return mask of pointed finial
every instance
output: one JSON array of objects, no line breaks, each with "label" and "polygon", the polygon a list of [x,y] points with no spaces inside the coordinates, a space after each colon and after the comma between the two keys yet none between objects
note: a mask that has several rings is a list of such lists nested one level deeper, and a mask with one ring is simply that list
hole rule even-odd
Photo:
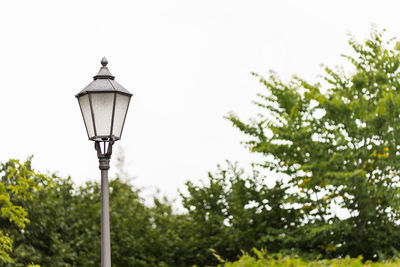
[{"label": "pointed finial", "polygon": [[103,59],[101,61],[102,66],[99,71],[98,74],[93,77],[95,80],[98,79],[109,79],[113,80],[115,78],[110,72],[107,66],[108,62],[107,58],[105,57],[103,57]]},{"label": "pointed finial", "polygon": [[103,57],[102,61],[101,59],[101,63],[103,67],[107,66],[108,62],[108,61],[106,57]]}]

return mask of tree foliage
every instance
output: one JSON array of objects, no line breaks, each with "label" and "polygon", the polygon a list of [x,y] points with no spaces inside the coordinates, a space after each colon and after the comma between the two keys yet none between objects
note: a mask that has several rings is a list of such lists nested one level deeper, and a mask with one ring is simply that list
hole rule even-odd
[{"label": "tree foliage", "polygon": [[[259,165],[271,170],[278,171],[287,175],[289,185],[297,189],[298,197],[294,202],[299,204],[308,224],[304,229],[304,242],[297,242],[302,250],[336,256],[349,254],[355,256],[362,254],[367,258],[376,258],[384,253],[390,255],[400,248],[399,237],[399,228],[396,222],[399,218],[400,124],[399,110],[400,102],[400,55],[394,40],[385,40],[383,32],[373,31],[369,39],[361,44],[350,38],[349,44],[354,54],[344,56],[352,66],[351,71],[346,72],[340,67],[333,69],[326,67],[321,83],[311,84],[298,77],[294,77],[289,83],[283,83],[274,72],[267,78],[254,74],[265,87],[265,91],[259,94],[255,104],[259,106],[261,111],[258,117],[247,123],[231,113],[228,118],[236,127],[250,138],[245,142],[252,152],[264,155],[266,160]],[[337,213],[338,209],[347,216],[342,221]]]},{"label": "tree foliage", "polygon": [[191,182],[187,182],[188,196],[182,195],[183,201],[183,206],[187,209],[189,218],[192,223],[192,235],[191,248],[196,250],[194,263],[206,265],[217,264],[217,260],[210,248],[227,259],[234,260],[244,251],[250,251],[254,247],[260,247],[265,248],[272,252],[276,252],[288,246],[289,237],[299,224],[301,217],[296,209],[285,206],[287,195],[287,187],[283,185],[281,181],[277,181],[274,186],[268,187],[264,178],[256,170],[250,175],[246,176],[243,170],[239,168],[234,164],[229,163],[226,168],[219,167],[218,171],[214,174],[209,174],[208,184],[195,185]]},{"label": "tree foliage", "polygon": [[218,265],[218,267],[224,266],[225,267],[240,267],[244,266],[249,267],[290,267],[294,266],[299,267],[329,267],[333,266],[350,267],[392,267],[399,266],[400,262],[399,260],[393,261],[387,261],[378,263],[370,261],[364,261],[362,256],[355,258],[346,257],[341,259],[319,259],[311,261],[305,260],[301,258],[293,256],[287,256],[280,254],[269,254],[264,251],[254,249],[254,253],[250,254],[246,253],[240,257],[240,259],[234,262],[229,262],[221,259],[221,264]]},{"label": "tree foliage", "polygon": [[[189,212],[182,214],[175,212],[171,203],[166,199],[154,198],[153,205],[145,205],[144,199],[139,196],[140,191],[133,189],[132,185],[119,179],[110,180],[110,208],[112,261],[114,266],[192,266],[196,264],[202,266],[216,265],[218,262],[211,249],[215,250],[228,260],[236,260],[242,251],[250,251],[254,247],[264,247],[276,252],[287,244],[288,236],[299,224],[298,210],[284,207],[287,188],[279,181],[272,187],[265,186],[264,179],[255,172],[248,177],[235,165],[229,163],[226,168],[221,168],[214,174],[210,174],[208,184],[198,185],[188,182],[188,193],[183,196],[183,206]],[[52,186],[38,192],[35,198],[20,203],[29,214],[30,222],[23,231],[12,231],[15,247],[11,255],[16,261],[5,266],[22,267],[34,262],[42,266],[83,266],[87,267],[100,265],[100,220],[101,216],[100,197],[100,183],[90,182],[76,188],[70,178],[64,179],[54,176]]]},{"label": "tree foliage", "polygon": [[13,259],[9,256],[13,249],[13,240],[10,235],[11,232],[16,231],[22,232],[26,226],[30,221],[28,218],[28,213],[21,204],[21,201],[32,200],[37,192],[41,190],[48,185],[51,179],[45,175],[34,172],[31,166],[31,158],[22,163],[18,160],[11,159],[5,163],[0,163],[0,176],[1,174],[0,188],[0,262],[4,263],[13,261]]},{"label": "tree foliage", "polygon": [[[101,248],[100,239],[101,205],[100,184],[96,182],[89,182],[77,188],[70,178],[64,179],[54,176],[52,186],[38,192],[34,199],[22,201],[21,204],[28,213],[30,222],[23,231],[14,231],[12,235],[15,248],[11,255],[16,261],[5,266],[24,267],[33,262],[43,266],[65,267],[70,266],[101,266],[100,252]],[[111,245],[113,266],[187,266],[185,259],[185,242],[179,238],[185,234],[180,234],[179,230],[184,224],[184,215],[174,214],[168,201],[155,198],[154,205],[150,206],[145,205],[137,190],[133,189],[132,185],[118,179],[110,181],[109,187],[110,193]]]}]

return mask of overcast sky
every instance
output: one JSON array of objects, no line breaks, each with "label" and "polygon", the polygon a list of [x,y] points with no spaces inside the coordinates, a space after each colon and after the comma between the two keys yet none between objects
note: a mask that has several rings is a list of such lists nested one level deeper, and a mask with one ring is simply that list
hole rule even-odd
[{"label": "overcast sky", "polygon": [[400,36],[399,1],[283,1],[204,1],[148,1],[43,1],[30,1],[2,1],[0,5],[0,91],[1,144],[0,160],[5,161],[10,158],[26,159],[29,155],[34,155],[33,167],[42,172],[57,172],[64,177],[71,176],[77,184],[99,178],[98,164],[93,142],[88,140],[78,105],[74,95],[90,83],[100,67],[100,61],[103,56],[108,57],[110,70],[118,82],[133,93],[122,140],[118,142],[112,160],[113,164],[121,146],[124,149],[129,173],[136,178],[134,184],[141,187],[158,188],[170,197],[177,197],[177,188],[182,188],[186,180],[198,181],[207,177],[207,172],[216,170],[216,165],[227,159],[240,162],[246,169],[254,158],[239,142],[246,139],[223,118],[231,110],[244,119],[255,115],[255,109],[251,102],[262,88],[250,72],[267,75],[272,68],[285,80],[295,73],[313,82],[321,72],[320,63],[333,66],[341,62],[340,54],[349,51],[347,44],[348,34],[352,33],[360,40],[367,38],[373,23],[388,30],[388,36]]}]

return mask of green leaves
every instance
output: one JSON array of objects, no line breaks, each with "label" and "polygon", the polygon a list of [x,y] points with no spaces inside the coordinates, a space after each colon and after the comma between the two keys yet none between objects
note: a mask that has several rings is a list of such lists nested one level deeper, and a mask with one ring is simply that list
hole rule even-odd
[{"label": "green leaves", "polygon": [[[232,114],[228,118],[236,128],[248,135],[249,139],[246,143],[252,153],[260,153],[270,160],[260,163],[268,169],[286,174],[290,177],[288,183],[297,194],[296,202],[302,206],[301,210],[307,218],[307,224],[324,225],[330,217],[337,223],[340,217],[338,212],[349,214],[342,220],[349,225],[343,233],[327,240],[320,240],[311,247],[312,241],[304,245],[303,250],[327,251],[320,249],[330,244],[341,248],[330,253],[343,256],[348,253],[355,256],[362,254],[368,258],[374,258],[382,248],[398,247],[398,242],[391,238],[373,247],[366,247],[364,243],[384,229],[383,224],[397,229],[396,220],[400,218],[400,210],[394,196],[398,194],[400,165],[397,159],[400,146],[400,114],[398,110],[400,95],[399,53],[393,40],[386,40],[382,32],[374,30],[369,39],[362,44],[350,38],[349,44],[353,49],[353,54],[344,56],[354,68],[347,75],[340,66],[335,69],[326,67],[322,83],[310,84],[298,77],[294,77],[289,83],[283,84],[275,73],[264,79],[255,73],[265,88],[264,92],[259,94],[256,103],[260,108],[261,116],[251,119],[248,124]],[[257,130],[256,125],[263,128]],[[270,131],[273,135],[266,135]]]},{"label": "green leaves", "polygon": [[[100,249],[100,237],[101,211],[100,184],[96,182],[89,182],[77,188],[70,178],[64,179],[53,177],[52,185],[39,191],[33,199],[21,199],[20,204],[28,212],[30,221],[22,231],[13,227],[10,231],[10,236],[14,241],[14,250],[10,255],[16,262],[3,265],[9,267],[25,267],[33,262],[42,266],[62,267],[71,266],[101,266]],[[193,248],[192,223],[185,215],[175,214],[170,202],[165,199],[154,198],[154,204],[147,206],[139,195],[139,191],[127,182],[116,179],[110,181],[110,214],[112,258],[114,266],[189,266],[195,263],[197,255]]]},{"label": "green leaves", "polygon": [[190,228],[195,242],[191,244],[198,252],[197,259],[193,262],[202,266],[207,265],[218,264],[216,258],[209,251],[210,247],[224,259],[235,260],[243,251],[248,252],[254,247],[262,247],[272,251],[278,251],[283,248],[291,248],[289,237],[300,222],[301,216],[297,216],[299,211],[287,205],[290,197],[285,186],[279,180],[272,186],[266,186],[266,178],[255,171],[250,175],[246,175],[237,165],[227,162],[225,167],[220,166],[217,172],[209,175],[208,182],[198,186],[190,182],[186,183],[188,195],[182,195],[183,205],[187,210],[189,218],[192,223]]},{"label": "green leaves", "polygon": [[32,200],[37,192],[48,186],[52,179],[45,175],[34,172],[31,167],[31,157],[25,162],[20,164],[20,161],[12,159],[5,163],[0,163],[0,172],[1,176],[0,189],[0,217],[4,220],[1,222],[0,239],[0,262],[4,263],[13,261],[9,255],[12,251],[13,245],[13,241],[9,234],[14,227],[21,229],[25,228],[27,223],[29,223],[28,214],[26,210],[21,205],[21,201],[28,200]]}]

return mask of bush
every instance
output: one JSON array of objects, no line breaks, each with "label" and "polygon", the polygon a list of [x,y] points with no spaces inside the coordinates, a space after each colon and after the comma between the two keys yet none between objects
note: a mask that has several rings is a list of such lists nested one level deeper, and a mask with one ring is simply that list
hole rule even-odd
[{"label": "bush", "polygon": [[307,261],[295,256],[285,256],[285,257],[280,254],[270,255],[266,255],[265,251],[260,251],[256,249],[253,250],[255,257],[248,254],[244,254],[238,261],[232,262],[225,262],[217,255],[221,262],[222,263],[217,266],[232,267],[290,267],[294,266],[299,267],[329,267],[333,266],[342,267],[356,267],[360,266],[381,267],[385,266],[389,267],[394,266],[400,266],[400,261],[373,262],[369,261],[363,262],[362,255],[357,258],[352,258],[348,257],[341,259],[327,259],[321,260]]}]

